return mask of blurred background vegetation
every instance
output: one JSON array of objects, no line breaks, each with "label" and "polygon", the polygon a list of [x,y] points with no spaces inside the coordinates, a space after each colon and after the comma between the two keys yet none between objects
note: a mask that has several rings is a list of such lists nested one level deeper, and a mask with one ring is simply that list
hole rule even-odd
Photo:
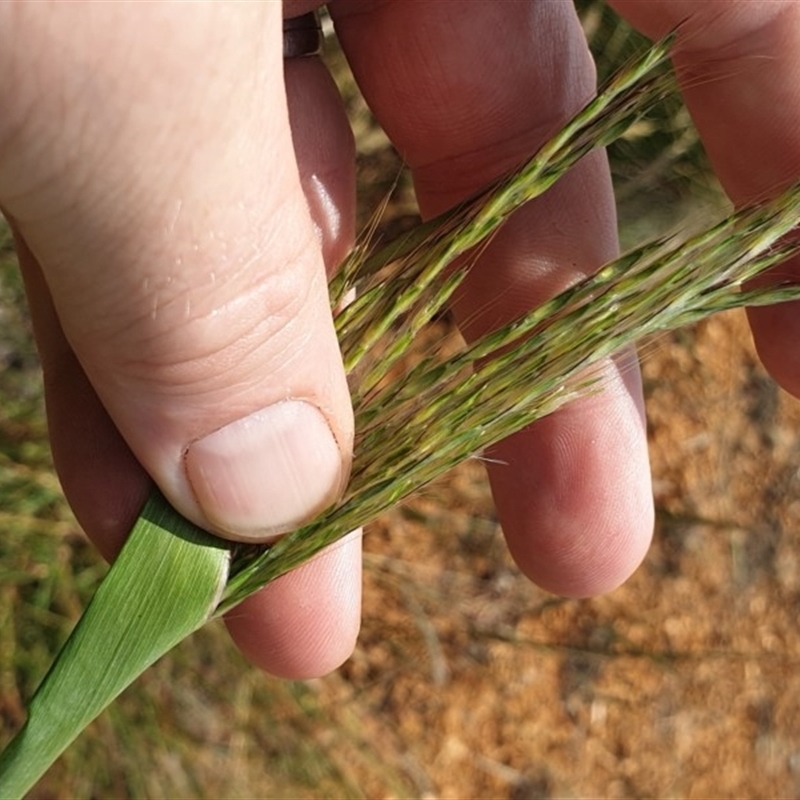
[{"label": "blurred background vegetation", "polygon": [[[794,621],[800,590],[797,523],[798,414],[760,371],[739,316],[647,344],[645,368],[659,523],[654,547],[645,565],[626,587],[602,599],[569,602],[541,593],[519,576],[505,550],[480,465],[471,463],[375,524],[366,537],[365,618],[358,650],[341,671],[320,681],[282,682],[257,673],[235,652],[220,624],[210,625],[159,662],[80,738],[32,794],[41,798],[317,797],[781,796],[800,792],[799,687],[794,677],[800,652]],[[69,513],[51,468],[37,360],[9,233],[0,229],[0,746],[20,727],[29,697],[106,570]],[[626,245],[677,227],[684,219],[724,208],[687,114],[678,97],[632,130],[610,153],[619,199],[622,239]],[[348,105],[357,139],[362,225],[390,193],[379,233],[392,237],[417,221],[413,192],[400,159],[371,119],[332,40],[327,55]],[[583,0],[579,6],[602,79],[646,43],[594,0]],[[425,336],[436,338],[455,335],[444,317]]]}]

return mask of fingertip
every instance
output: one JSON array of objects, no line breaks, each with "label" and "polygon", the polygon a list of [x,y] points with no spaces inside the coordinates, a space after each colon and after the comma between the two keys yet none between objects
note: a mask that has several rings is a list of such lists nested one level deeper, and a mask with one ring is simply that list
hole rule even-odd
[{"label": "fingertip", "polygon": [[498,445],[491,453],[490,478],[502,525],[513,556],[523,572],[543,589],[565,596],[582,597],[605,593],[619,586],[637,569],[646,554],[653,534],[654,512],[644,419],[637,373],[630,368],[609,369],[601,392],[576,401]]},{"label": "fingertip", "polygon": [[[800,340],[800,303],[791,302],[778,305],[748,309],[747,313],[757,353],[763,365],[780,386],[795,397],[800,397],[800,352],[790,344]],[[795,259],[791,269],[792,273],[800,273],[800,259]],[[785,270],[781,267],[781,274],[785,275]],[[787,271],[790,265],[786,265]]]},{"label": "fingertip", "polygon": [[539,521],[536,535],[532,538],[530,529],[508,531],[509,547],[522,572],[542,589],[561,596],[579,598],[601,595],[612,591],[627,581],[639,567],[647,554],[652,538],[654,523],[654,506],[646,494],[624,485],[616,499],[609,499],[591,508],[580,509],[571,514],[563,512],[558,521]]},{"label": "fingertip", "polygon": [[275,676],[290,679],[308,679],[322,676],[336,669],[349,658],[355,647],[360,626],[361,596],[361,531],[357,530],[332,545],[316,558],[269,584],[227,614],[225,620],[232,637],[242,652],[254,665]]}]

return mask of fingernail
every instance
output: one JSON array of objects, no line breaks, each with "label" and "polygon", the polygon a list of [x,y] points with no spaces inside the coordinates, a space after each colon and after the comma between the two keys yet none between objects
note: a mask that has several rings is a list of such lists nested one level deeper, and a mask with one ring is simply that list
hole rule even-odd
[{"label": "fingernail", "polygon": [[341,494],[344,470],[342,456],[327,421],[316,407],[304,401],[284,401],[258,411],[226,426],[191,444],[185,455],[185,468],[196,499],[209,522],[226,537],[244,541],[264,541],[299,527],[331,504]]}]

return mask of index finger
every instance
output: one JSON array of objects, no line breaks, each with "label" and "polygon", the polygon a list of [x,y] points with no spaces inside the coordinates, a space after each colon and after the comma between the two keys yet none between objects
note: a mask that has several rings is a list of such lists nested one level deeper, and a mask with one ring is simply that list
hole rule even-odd
[{"label": "index finger", "polygon": [[[338,0],[330,5],[342,44],[368,103],[412,170],[420,208],[428,217],[454,205],[530,155],[594,94],[594,68],[572,3],[429,0]],[[548,589],[579,595],[607,590],[624,580],[644,555],[652,529],[652,505],[639,377],[628,356],[604,365],[608,390],[574,404],[504,442],[493,450],[489,473],[503,528],[516,560],[529,576]],[[472,339],[516,316],[613,258],[617,252],[614,204],[604,154],[596,154],[584,160],[552,190],[517,213],[479,257],[453,309],[464,334]]]}]

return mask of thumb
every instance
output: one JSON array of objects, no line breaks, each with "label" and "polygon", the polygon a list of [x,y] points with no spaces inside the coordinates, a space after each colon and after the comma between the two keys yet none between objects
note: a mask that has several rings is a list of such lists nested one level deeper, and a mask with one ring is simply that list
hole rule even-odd
[{"label": "thumb", "polygon": [[352,441],[352,411],[329,308],[319,231],[309,214],[293,152],[283,79],[280,3],[190,6],[155,4],[139,8],[101,4],[23,10],[10,17],[8,44],[26,40],[25,62],[3,73],[16,77],[13,93],[0,77],[0,100],[10,112],[0,126],[0,199],[40,266],[65,335],[102,402],[135,455],[180,512],[201,525],[234,539],[262,540],[297,526],[335,500],[347,479]]}]

